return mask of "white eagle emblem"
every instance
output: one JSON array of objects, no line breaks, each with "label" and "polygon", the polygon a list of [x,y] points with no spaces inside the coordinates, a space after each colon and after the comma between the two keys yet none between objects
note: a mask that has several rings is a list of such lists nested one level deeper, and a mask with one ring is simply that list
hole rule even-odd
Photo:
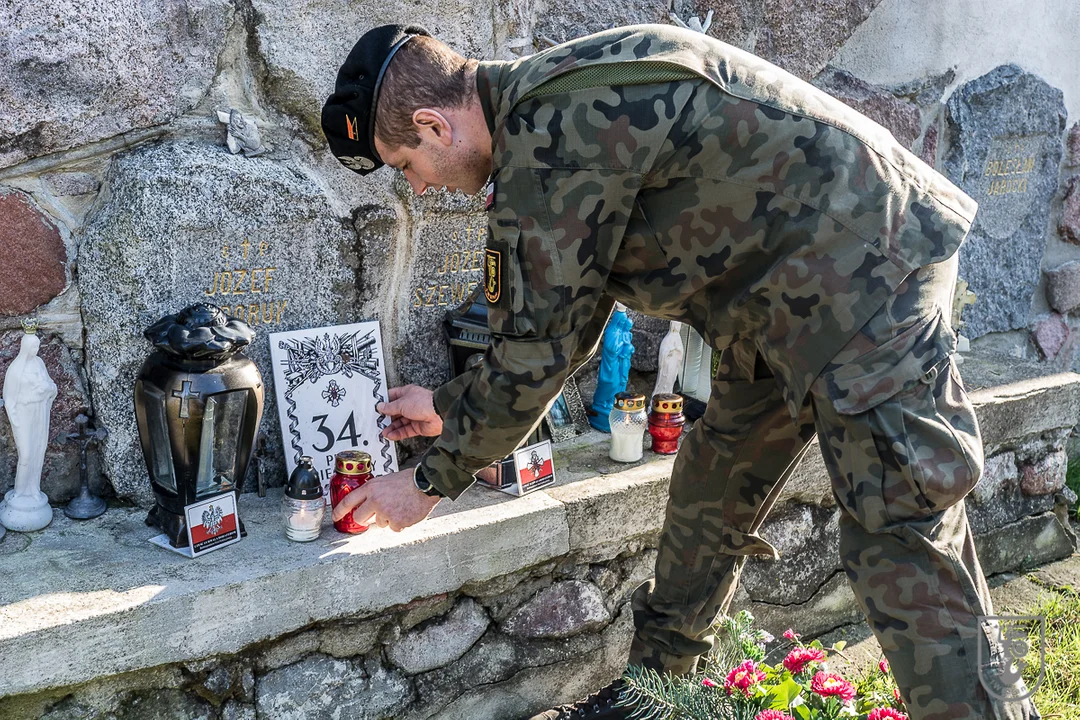
[{"label": "white eagle emblem", "polygon": [[355,170],[371,170],[375,165],[371,159],[361,156],[336,156],[341,163],[350,169]]},{"label": "white eagle emblem", "polygon": [[223,521],[223,511],[221,507],[210,505],[202,514],[202,522],[203,526],[209,535],[216,535],[220,531]]}]

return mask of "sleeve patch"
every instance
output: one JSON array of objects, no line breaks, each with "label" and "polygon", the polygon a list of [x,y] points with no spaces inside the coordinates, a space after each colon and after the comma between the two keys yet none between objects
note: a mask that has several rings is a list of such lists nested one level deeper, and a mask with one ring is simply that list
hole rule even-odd
[{"label": "sleeve patch", "polygon": [[503,291],[503,251],[490,248],[485,248],[484,275],[485,296],[488,303],[494,305],[501,299]]}]

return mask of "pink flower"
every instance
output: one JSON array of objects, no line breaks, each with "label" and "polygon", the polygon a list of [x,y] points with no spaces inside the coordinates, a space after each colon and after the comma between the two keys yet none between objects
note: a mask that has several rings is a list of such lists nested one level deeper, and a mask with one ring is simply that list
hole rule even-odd
[{"label": "pink flower", "polygon": [[783,665],[787,670],[793,674],[797,674],[803,671],[809,663],[822,661],[825,656],[823,651],[818,649],[802,647],[795,647],[783,661]]},{"label": "pink flower", "polygon": [[900,712],[891,708],[883,707],[871,711],[866,720],[908,720],[908,715]]},{"label": "pink flower", "polygon": [[760,712],[755,716],[754,720],[795,720],[791,716],[781,711],[769,709]]},{"label": "pink flower", "polygon": [[894,698],[897,703],[901,702],[901,696],[899,691],[898,688],[894,688],[893,691]]},{"label": "pink flower", "polygon": [[887,659],[883,658],[879,661],[879,667],[880,671],[884,674],[888,674],[890,670],[890,667]]},{"label": "pink flower", "polygon": [[762,681],[766,678],[766,673],[758,669],[756,663],[751,660],[746,660],[741,664],[732,669],[727,676],[724,686],[730,696],[734,688],[742,691],[745,696],[750,697],[750,687]]},{"label": "pink flower", "polygon": [[718,687],[718,684],[706,676],[702,681],[702,685],[706,687],[713,688]]},{"label": "pink flower", "polygon": [[845,702],[852,700],[856,694],[855,688],[840,676],[835,674],[819,671],[813,677],[811,683],[811,691],[823,697],[838,697]]},{"label": "pink flower", "polygon": [[788,628],[788,629],[784,631],[783,636],[786,639],[793,642],[797,641],[799,636],[792,628]]}]

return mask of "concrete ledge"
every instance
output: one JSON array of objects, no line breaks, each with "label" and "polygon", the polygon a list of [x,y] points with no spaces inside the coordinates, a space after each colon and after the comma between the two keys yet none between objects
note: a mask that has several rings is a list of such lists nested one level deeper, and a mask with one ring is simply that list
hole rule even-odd
[{"label": "concrete ledge", "polygon": [[[286,541],[279,517],[280,492],[265,498],[245,494],[239,506],[250,536],[236,545],[193,562],[145,542],[156,532],[143,526],[143,510],[115,508],[96,520],[75,524],[56,511],[53,526],[33,535],[7,534],[0,551],[0,696],[24,694],[148,668],[230,654],[323,621],[371,616],[416,599],[451,593],[565,558],[574,563],[602,562],[649,543],[662,526],[673,458],[648,454],[640,464],[623,467],[606,459],[606,439],[594,433],[556,449],[558,486],[520,499],[477,487],[455,503],[443,502],[428,521],[398,534],[376,528],[358,537],[342,536],[328,527],[320,540],[306,545]],[[1080,418],[1080,375],[1064,374],[973,391],[987,443],[999,446],[1076,424]],[[987,558],[989,568],[1017,567],[1016,558],[1036,548],[1042,561],[1069,551],[1049,517],[1033,516],[1021,523],[1028,549],[1011,545],[1001,529]],[[848,621],[853,601],[838,575],[804,605],[761,607],[779,625],[796,610],[821,619],[821,631]],[[831,505],[830,485],[817,451],[812,447],[793,476],[781,502]]]},{"label": "concrete ledge", "polygon": [[594,467],[606,473],[548,490],[552,498],[563,504],[569,531],[569,543],[571,551],[608,548],[613,543],[623,546],[630,537],[657,534],[663,527],[668,489],[675,456],[660,457],[647,453],[641,462],[618,472],[618,465],[608,459],[608,443],[605,435],[592,444],[579,447],[570,460],[576,468]]},{"label": "concrete ledge", "polygon": [[26,550],[0,556],[0,688],[0,696],[25,693],[154,666],[233,652],[320,621],[372,613],[419,598],[455,590],[467,581],[492,578],[567,554],[568,531],[563,506],[542,493],[515,500],[500,493],[477,492],[447,513],[399,533],[376,528],[358,536],[344,536],[327,527],[319,541],[304,545],[286,541],[278,515],[281,491],[262,497],[243,495],[239,509],[250,535],[242,542],[193,561],[146,543],[155,531],[142,525],[145,511],[113,509],[99,519],[78,524],[55,512],[53,525],[36,534]]},{"label": "concrete ledge", "polygon": [[[1080,375],[1073,373],[1061,373],[1043,377],[1019,380],[1005,384],[971,390],[970,396],[977,410],[987,456],[1026,437],[1036,436],[1046,432],[1075,426],[1080,418]],[[984,360],[972,374],[986,381],[989,361]],[[1022,369],[1001,366],[1002,375],[1016,373]],[[970,364],[966,362],[961,370],[964,374]],[[992,365],[999,365],[1000,361],[994,361]]]}]

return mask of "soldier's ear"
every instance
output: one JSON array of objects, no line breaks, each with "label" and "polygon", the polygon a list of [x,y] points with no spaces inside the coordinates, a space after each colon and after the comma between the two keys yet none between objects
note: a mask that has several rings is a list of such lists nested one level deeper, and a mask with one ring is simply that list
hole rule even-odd
[{"label": "soldier's ear", "polygon": [[412,119],[415,127],[421,138],[426,137],[433,142],[449,147],[453,142],[453,129],[448,119],[439,111],[427,108],[420,108],[413,112]]}]

